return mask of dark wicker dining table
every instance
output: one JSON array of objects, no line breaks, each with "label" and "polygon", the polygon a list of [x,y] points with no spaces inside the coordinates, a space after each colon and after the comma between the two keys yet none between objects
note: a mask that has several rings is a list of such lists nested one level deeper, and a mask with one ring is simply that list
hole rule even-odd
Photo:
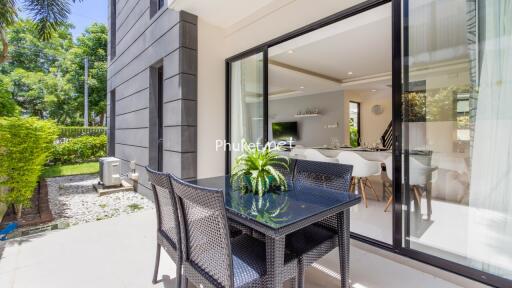
[{"label": "dark wicker dining table", "polygon": [[231,185],[229,176],[216,177],[190,180],[190,183],[205,187],[224,190],[225,206],[227,213],[227,217],[243,224],[265,235],[266,249],[268,287],[282,287],[283,283],[281,276],[284,263],[285,247],[285,238],[288,234],[318,222],[335,214],[337,219],[341,284],[341,288],[348,288],[349,284],[350,212],[349,208],[361,202],[360,196],[347,191],[343,192],[320,187],[301,184],[295,186],[291,181],[288,185],[288,190],[280,192],[268,192],[261,197],[250,193],[245,193]]}]

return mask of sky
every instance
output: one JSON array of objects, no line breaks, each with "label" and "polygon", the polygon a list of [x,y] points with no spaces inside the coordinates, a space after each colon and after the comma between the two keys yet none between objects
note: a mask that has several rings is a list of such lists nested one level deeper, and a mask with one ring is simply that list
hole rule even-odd
[{"label": "sky", "polygon": [[85,29],[86,27],[95,22],[107,24],[108,6],[108,0],[83,0],[82,2],[76,1],[76,3],[71,3],[72,7],[69,21],[76,27],[72,31],[73,37],[75,38],[81,34]]},{"label": "sky", "polygon": [[[108,6],[108,0],[82,0],[82,3],[78,0],[75,1],[76,3],[70,0],[71,6],[71,12],[69,20],[75,27],[72,31],[73,37],[76,39],[83,31],[84,33],[86,27],[95,22],[107,24]],[[21,15],[24,17],[27,15],[22,11]]]}]

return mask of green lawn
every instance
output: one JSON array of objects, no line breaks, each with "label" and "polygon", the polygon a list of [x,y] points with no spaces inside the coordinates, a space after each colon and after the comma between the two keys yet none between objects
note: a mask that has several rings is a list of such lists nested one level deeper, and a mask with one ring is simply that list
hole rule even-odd
[{"label": "green lawn", "polygon": [[53,177],[71,175],[84,174],[99,173],[99,162],[89,162],[87,163],[74,164],[66,165],[57,165],[49,167],[45,167],[43,170],[42,177],[49,178]]}]

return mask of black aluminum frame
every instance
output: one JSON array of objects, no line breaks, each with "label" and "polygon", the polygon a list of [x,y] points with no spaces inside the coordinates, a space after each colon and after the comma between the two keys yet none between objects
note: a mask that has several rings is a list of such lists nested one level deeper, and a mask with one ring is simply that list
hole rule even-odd
[{"label": "black aluminum frame", "polygon": [[[393,189],[394,201],[392,206],[393,220],[392,234],[393,238],[393,245],[363,235],[351,232],[349,237],[364,243],[450,272],[495,287],[512,287],[512,281],[477,269],[409,248],[408,237],[404,237],[401,230],[406,229],[406,235],[409,235],[408,213],[404,216],[402,197],[409,199],[409,192],[404,189],[409,189],[408,180],[408,150],[402,150],[403,132],[407,133],[407,129],[402,129],[402,93],[407,90],[408,76],[409,69],[407,56],[408,52],[408,6],[409,0],[368,0],[268,41],[230,57],[225,60],[226,106],[226,141],[230,143],[230,112],[231,108],[230,97],[231,74],[230,63],[258,53],[263,53],[263,73],[264,79],[263,83],[264,109],[264,140],[268,141],[268,48],[326,26],[391,2],[392,24],[392,110],[393,144],[392,154],[393,158],[393,175],[402,175],[401,157],[403,152],[406,160],[404,164],[404,185],[402,185],[400,177],[393,177]],[[231,161],[229,151],[226,151],[225,173],[229,174]],[[406,212],[409,211],[408,203]],[[402,46],[402,35],[404,39]]]}]

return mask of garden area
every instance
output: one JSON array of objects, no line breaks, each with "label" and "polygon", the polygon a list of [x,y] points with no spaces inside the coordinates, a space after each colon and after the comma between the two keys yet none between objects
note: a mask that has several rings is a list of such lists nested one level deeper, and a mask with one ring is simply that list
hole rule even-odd
[{"label": "garden area", "polygon": [[46,225],[49,229],[64,228],[71,225],[111,218],[119,215],[152,208],[154,204],[139,194],[132,192],[117,193],[100,197],[93,187],[99,180],[98,174],[99,168],[98,159],[106,155],[107,144],[106,129],[102,127],[59,127],[53,120],[43,120],[32,117],[0,117],[0,124],[0,192],[0,217],[2,225],[15,221],[18,226],[31,228]]},{"label": "garden area", "polygon": [[0,52],[0,232],[8,223],[16,223],[20,230],[57,224],[65,226],[104,219],[153,207],[151,202],[135,192],[120,193],[99,197],[93,187],[99,180],[99,158],[106,156],[107,143],[106,128],[106,93],[108,31],[105,24],[91,23],[81,34],[72,35],[73,24],[63,20],[49,26],[42,25],[41,18],[25,14],[20,16],[15,6],[12,10],[2,10],[0,22],[0,38],[2,46]]}]

